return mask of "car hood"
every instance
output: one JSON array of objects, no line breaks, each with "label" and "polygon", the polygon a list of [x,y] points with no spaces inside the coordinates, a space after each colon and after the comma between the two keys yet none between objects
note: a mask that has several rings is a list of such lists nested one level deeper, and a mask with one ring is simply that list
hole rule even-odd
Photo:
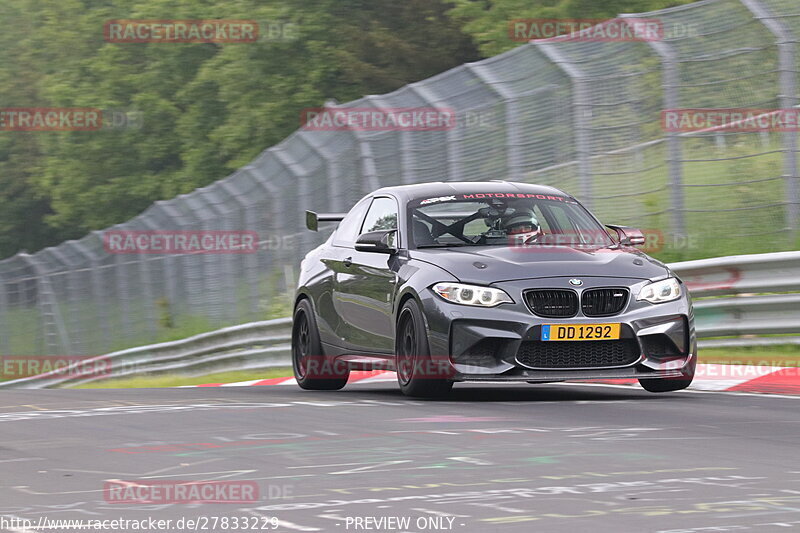
[{"label": "car hood", "polygon": [[613,249],[605,248],[579,249],[565,246],[531,247],[482,246],[478,247],[444,248],[413,250],[410,254],[413,259],[424,261],[443,268],[464,283],[490,284],[495,282],[525,279],[568,276],[573,277],[615,277],[633,279],[654,279],[666,276],[670,272],[664,264],[635,249]]}]

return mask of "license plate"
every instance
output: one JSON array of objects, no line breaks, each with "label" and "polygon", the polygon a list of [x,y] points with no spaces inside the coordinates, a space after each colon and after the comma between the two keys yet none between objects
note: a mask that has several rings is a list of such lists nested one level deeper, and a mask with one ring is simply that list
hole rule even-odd
[{"label": "license plate", "polygon": [[575,324],[543,325],[541,331],[541,341],[583,341],[606,340],[616,340],[620,338],[620,323],[612,324]]}]

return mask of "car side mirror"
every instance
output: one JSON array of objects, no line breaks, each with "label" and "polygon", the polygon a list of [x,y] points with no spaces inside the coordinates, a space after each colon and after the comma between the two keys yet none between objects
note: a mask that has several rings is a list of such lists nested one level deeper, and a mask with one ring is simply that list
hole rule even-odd
[{"label": "car side mirror", "polygon": [[397,253],[397,248],[395,247],[396,229],[383,230],[368,232],[360,235],[356,240],[355,249],[362,252],[370,252],[392,254]]},{"label": "car side mirror", "polygon": [[607,227],[613,230],[617,233],[620,245],[625,246],[636,246],[645,244],[646,240],[642,231],[638,229],[625,226],[611,225],[607,225]]}]

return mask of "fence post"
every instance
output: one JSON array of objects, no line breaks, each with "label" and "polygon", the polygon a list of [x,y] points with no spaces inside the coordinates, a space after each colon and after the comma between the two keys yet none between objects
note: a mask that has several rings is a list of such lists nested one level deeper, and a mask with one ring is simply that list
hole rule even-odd
[{"label": "fence post", "polygon": [[[687,235],[685,216],[685,197],[683,179],[683,164],[682,141],[679,132],[667,132],[667,163],[669,172],[671,205],[673,214],[671,228],[673,235],[682,237]],[[666,110],[679,108],[679,91],[680,79],[678,69],[678,59],[674,50],[670,45],[663,41],[648,41],[647,43],[659,57],[662,65],[662,86],[664,91],[663,104]],[[632,14],[624,14],[619,17],[627,23],[629,19],[634,19],[640,15]]]},{"label": "fence post", "polygon": [[[202,279],[203,293],[199,304],[205,312],[207,318],[218,323],[229,320],[228,308],[234,295],[225,294],[230,290],[225,288],[228,282],[228,270],[224,254],[201,253],[183,255],[187,261],[196,261],[202,265],[203,274]],[[227,222],[223,212],[211,201],[207,197],[208,188],[202,188],[192,193],[179,197],[191,215],[197,221],[198,229],[204,232],[226,228]]]},{"label": "fence post", "polygon": [[60,246],[47,248],[39,253],[43,255],[48,254],[62,264],[64,269],[62,289],[65,296],[61,304],[66,310],[67,321],[64,323],[65,331],[73,332],[73,336],[69,346],[70,350],[74,350],[76,355],[85,351],[80,347],[85,344],[85,338],[77,333],[80,331],[80,320],[86,318],[81,316],[82,311],[73,307],[78,301],[77,280],[80,273],[77,262],[72,261],[64,252],[64,248],[76,245],[76,241],[67,241]]},{"label": "fence post", "polygon": [[[400,166],[399,177],[401,184],[412,184],[418,182],[414,169],[414,161],[411,138],[414,132],[405,129],[395,132],[399,141]],[[364,98],[380,110],[383,96],[379,95],[370,95]],[[379,182],[377,175],[374,178]],[[371,155],[371,147],[370,149],[370,157]]]},{"label": "fence post", "polygon": [[[202,254],[198,257],[191,254],[181,254],[176,258],[179,263],[179,269],[183,286],[185,309],[188,316],[197,311],[205,312],[205,316],[209,317],[210,309],[204,305],[203,298],[207,284],[214,284]],[[163,211],[171,215],[172,222],[179,226],[182,231],[195,229],[200,230],[205,229],[205,220],[197,214],[188,199],[189,195],[182,194],[167,202],[161,204]],[[209,290],[213,290],[213,285],[209,285]]]},{"label": "fence post", "polygon": [[71,354],[69,338],[49,279],[34,255],[30,255],[26,253],[19,253],[18,256],[27,262],[33,271],[37,281],[37,300],[42,320],[46,350],[53,354]]},{"label": "fence post", "polygon": [[[145,299],[142,302],[142,308],[146,315],[146,328],[152,338],[156,338],[158,331],[157,320],[158,322],[158,314],[156,310],[156,302],[157,298],[153,291],[153,284],[150,267],[154,257],[140,252],[137,257],[139,266],[141,296]],[[153,223],[149,220],[147,216],[141,216],[137,218],[148,230],[155,231],[164,229]]]},{"label": "fence post", "polygon": [[[191,307],[188,303],[187,296],[189,284],[181,259],[172,254],[168,254],[163,257],[163,265],[164,281],[168,305],[167,310],[173,318],[177,317],[183,312]],[[182,228],[184,227],[181,214],[170,201],[156,201],[150,209],[154,212],[159,209],[167,220]]]},{"label": "fence post", "polygon": [[506,87],[499,84],[487,70],[484,64],[476,63],[469,63],[465,66],[502,100],[505,111],[506,141],[506,155],[507,177],[512,180],[520,179],[522,173],[521,169],[522,163],[521,151],[522,138],[520,124],[521,117],[517,97]]},{"label": "fence post", "polygon": [[[291,216],[288,212],[286,205],[281,199],[285,191],[268,176],[264,170],[254,165],[248,165],[242,169],[244,173],[251,178],[256,187],[264,193],[264,213],[260,218],[266,223],[259,226],[268,229],[266,233],[260,233],[259,251],[258,256],[259,274],[266,274],[281,264],[285,264],[296,261],[301,252],[296,247],[290,250],[284,245],[284,240],[278,237],[274,223],[281,220],[289,220]],[[266,283],[262,283],[259,275],[256,291],[255,313],[262,313],[262,303],[274,297],[272,286]],[[271,248],[271,243],[275,242],[275,238],[279,238],[276,248]],[[303,236],[301,231],[301,239],[307,239]]]},{"label": "fence post", "polygon": [[[114,289],[116,292],[116,297],[119,304],[120,313],[118,319],[120,328],[125,328],[117,333],[116,338],[116,342],[124,341],[126,344],[131,335],[130,331],[126,326],[131,323],[130,302],[130,295],[127,272],[129,263],[126,260],[126,256],[119,254],[114,254],[113,259]],[[123,227],[119,224],[117,227]],[[123,231],[129,231],[127,228]]]},{"label": "fence post", "polygon": [[[778,53],[780,77],[780,104],[783,109],[788,109],[796,106],[796,92],[797,88],[795,59],[796,55],[795,38],[791,29],[775,18],[760,0],[740,0],[747,8],[775,37]],[[782,134],[784,161],[784,174],[787,199],[786,224],[793,236],[797,230],[800,205],[800,193],[798,182],[797,146],[798,136],[797,130],[791,128]]]},{"label": "fence post", "polygon": [[[457,127],[453,127],[445,132],[446,137],[448,180],[453,181],[462,179],[461,165],[462,159],[460,154],[459,145],[456,138]],[[438,105],[436,97],[422,82],[407,85],[406,87],[432,108],[441,109],[445,106]],[[456,117],[456,124],[458,117]]]},{"label": "fence post", "polygon": [[[283,202],[280,201],[281,195],[285,193],[280,187],[271,181],[269,177],[259,168],[252,165],[248,165],[242,169],[264,193],[266,199],[267,209],[272,209],[268,217],[269,221],[268,230],[273,231],[272,221],[277,220],[288,220],[291,215],[287,211]],[[294,260],[295,254],[289,253],[289,250],[285,250],[281,242],[274,252],[266,245],[271,242],[276,235],[271,234],[269,235],[260,235],[261,239],[269,239],[269,241],[262,240],[265,244],[265,249],[270,253],[266,255],[268,264],[286,263]]]},{"label": "fence post", "polygon": [[[401,129],[398,131],[382,132],[378,135],[384,135],[395,134],[395,138],[398,142],[398,148],[400,163],[400,167],[397,176],[401,184],[411,184],[416,182],[412,168],[413,162],[411,136],[416,132],[405,129]],[[392,105],[383,106],[383,95],[369,95],[363,98],[377,109],[391,109]],[[375,174],[376,187],[381,187],[380,178],[372,156],[372,149],[370,145],[369,150],[369,154]],[[385,175],[384,178],[391,178],[391,175]]]},{"label": "fence post", "polygon": [[[221,273],[220,285],[224,288],[220,299],[223,303],[220,315],[229,321],[235,321],[240,319],[237,292],[236,262],[242,258],[242,254],[219,252],[211,255],[219,268]],[[212,224],[212,228],[217,225],[216,230],[239,231],[244,229],[233,224],[236,211],[231,205],[223,200],[221,192],[226,192],[217,183],[197,190],[194,195],[204,200],[216,216],[216,221]]]},{"label": "fence post", "polygon": [[361,162],[362,172],[366,182],[366,188],[362,188],[361,193],[366,194],[376,189],[380,188],[380,183],[371,146],[369,142],[365,139],[361,133],[352,130],[352,135],[356,138],[359,149],[359,155]]},{"label": "fence post", "polygon": [[[95,325],[102,330],[102,336],[105,350],[112,350],[112,339],[109,321],[108,304],[106,294],[104,294],[99,268],[101,258],[100,254],[94,253],[84,247],[80,240],[74,244],[74,249],[88,259],[92,299],[94,302],[98,323]],[[90,233],[92,234],[100,245],[100,249],[103,249],[104,240],[102,231],[94,231]],[[91,349],[89,351],[98,352],[101,350]]]},{"label": "fence post", "polygon": [[[308,175],[299,163],[294,160],[288,153],[278,146],[267,150],[283,168],[287,173],[291,174],[298,184],[297,188],[299,200],[300,212],[295,214],[299,223],[304,225],[305,217],[304,210],[309,209],[313,206],[310,204],[311,190]],[[314,244],[314,236],[309,232],[304,232],[301,234],[302,250],[303,254],[313,248]]]},{"label": "fence post", "polygon": [[323,162],[327,183],[328,194],[331,201],[330,208],[332,212],[343,212],[347,209],[344,194],[345,188],[337,185],[333,180],[337,175],[336,169],[338,165],[329,150],[324,147],[324,145],[311,141],[319,137],[311,134],[304,134],[300,132],[295,137],[312,151],[316,153]]},{"label": "fence post", "polygon": [[0,355],[9,353],[10,347],[9,339],[11,335],[10,326],[8,319],[9,313],[9,304],[7,296],[8,287],[6,281],[2,272],[0,272]]},{"label": "fence post", "polygon": [[576,149],[578,156],[578,161],[581,202],[591,210],[593,203],[593,193],[591,163],[591,140],[590,131],[592,114],[589,96],[591,91],[588,85],[588,80],[582,71],[570,61],[566,59],[555,44],[537,41],[533,41],[543,54],[569,77],[572,83],[573,91],[574,122]]},{"label": "fence post", "polygon": [[[376,189],[380,188],[380,183],[370,143],[366,138],[365,133],[356,129],[348,129],[342,130],[354,137],[357,147],[357,157],[359,161],[362,177],[358,198]],[[348,109],[348,106],[343,106],[338,104],[333,101],[326,102],[326,109]]]},{"label": "fence post", "polygon": [[[242,277],[240,281],[243,281],[247,289],[246,298],[249,302],[247,315],[258,316],[258,308],[259,292],[258,287],[259,283],[258,276],[259,272],[258,265],[259,254],[261,246],[257,241],[255,253],[245,253],[235,256],[241,261],[242,271]],[[236,205],[238,210],[242,215],[243,227],[238,229],[248,231],[254,231],[258,234],[256,221],[253,218],[253,211],[248,203],[244,201],[238,191],[236,191],[231,181],[224,180],[219,182],[219,185]],[[234,287],[238,295],[242,287]],[[237,313],[237,320],[242,321],[241,315]]]}]

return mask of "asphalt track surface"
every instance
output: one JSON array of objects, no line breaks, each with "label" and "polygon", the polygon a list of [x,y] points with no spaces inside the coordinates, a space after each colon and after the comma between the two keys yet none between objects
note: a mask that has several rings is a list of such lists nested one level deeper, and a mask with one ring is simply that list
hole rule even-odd
[{"label": "asphalt track surface", "polygon": [[[292,387],[249,387],[128,390],[8,390],[0,393],[0,517],[32,520],[101,519],[172,520],[170,531],[191,530],[177,520],[199,518],[195,529],[209,531],[538,531],[662,532],[667,531],[785,531],[800,528],[800,397],[694,392],[653,395],[638,388],[595,385],[457,385],[447,401],[417,401],[404,398],[393,383],[351,385],[338,392],[311,392]],[[174,481],[257,481],[260,501],[241,504],[124,504],[107,502],[102,488],[107,480]],[[221,526],[221,517],[249,518],[248,527]],[[7,523],[5,530],[17,533],[34,530]]]}]

